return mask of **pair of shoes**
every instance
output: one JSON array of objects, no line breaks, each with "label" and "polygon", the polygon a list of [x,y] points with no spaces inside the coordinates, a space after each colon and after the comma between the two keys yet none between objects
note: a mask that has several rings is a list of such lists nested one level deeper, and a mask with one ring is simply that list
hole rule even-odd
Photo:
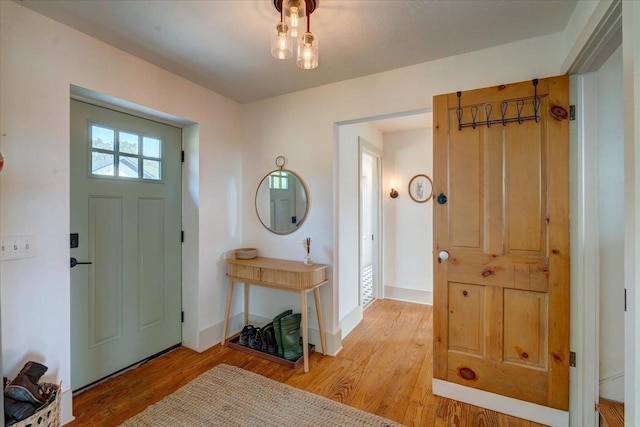
[{"label": "pair of shoes", "polygon": [[253,333],[249,335],[248,346],[248,347],[252,349],[261,351],[263,346],[264,339],[263,338],[263,333],[261,328],[258,327],[253,329]]},{"label": "pair of shoes", "polygon": [[3,378],[5,425],[10,425],[23,420],[34,414],[38,408],[45,404],[55,389],[45,384],[37,384],[43,374],[47,371],[47,367],[36,362],[30,361],[25,364],[23,368],[13,381],[9,382],[7,378]]},{"label": "pair of shoes", "polygon": [[284,317],[280,320],[281,332],[281,337],[283,344],[283,348],[284,358],[291,361],[294,361],[300,358],[303,354],[303,347],[300,342],[301,338],[300,332],[301,314],[299,313],[294,313]]},{"label": "pair of shoes", "polygon": [[291,310],[284,311],[274,318],[272,323],[274,328],[274,332],[277,348],[277,356],[284,359],[284,349],[282,341],[281,328],[281,319],[286,316],[291,314],[294,312]]},{"label": "pair of shoes", "polygon": [[15,401],[24,402],[28,402],[39,407],[47,402],[49,396],[39,387],[38,382],[42,375],[47,371],[47,367],[36,362],[28,361],[24,366],[16,378],[7,385],[3,395]]},{"label": "pair of shoes", "polygon": [[5,426],[7,426],[23,420],[31,416],[36,412],[36,408],[32,403],[26,402],[16,401],[4,395],[4,406]]},{"label": "pair of shoes", "polygon": [[303,349],[300,343],[300,333],[301,313],[292,313],[292,310],[286,310],[274,318],[273,323],[274,333],[277,344],[277,356],[289,360],[294,361],[301,357],[303,353]]},{"label": "pair of shoes", "polygon": [[262,327],[263,337],[263,349],[262,351],[272,355],[277,355],[277,345],[275,332],[273,322],[272,322]]},{"label": "pair of shoes", "polygon": [[248,346],[249,344],[249,337],[253,335],[255,329],[253,325],[248,325],[244,326],[240,334],[239,339],[239,344],[243,346]]}]

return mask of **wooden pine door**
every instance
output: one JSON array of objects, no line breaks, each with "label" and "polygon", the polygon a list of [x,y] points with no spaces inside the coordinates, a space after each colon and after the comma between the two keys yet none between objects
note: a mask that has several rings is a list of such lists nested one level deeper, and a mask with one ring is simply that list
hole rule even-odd
[{"label": "wooden pine door", "polygon": [[[463,92],[434,97],[434,366],[435,378],[563,410],[568,410],[569,366],[569,144],[568,121],[558,106],[568,111],[568,76],[539,79],[536,91],[539,102],[539,120],[526,120],[486,125],[487,115],[492,120],[504,118],[534,116],[534,86],[531,81]],[[459,113],[463,124],[476,122],[475,126],[459,127]],[[439,259],[440,251],[448,251],[449,259]]]}]

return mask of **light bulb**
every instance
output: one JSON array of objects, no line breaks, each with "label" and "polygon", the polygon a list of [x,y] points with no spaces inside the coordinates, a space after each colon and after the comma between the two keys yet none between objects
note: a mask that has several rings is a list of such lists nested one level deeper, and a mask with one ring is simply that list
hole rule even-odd
[{"label": "light bulb", "polygon": [[288,25],[291,31],[290,35],[294,38],[298,38],[298,28],[302,27],[303,20],[306,16],[306,0],[283,0],[283,6],[284,14],[287,19]]},{"label": "light bulb", "polygon": [[297,29],[299,25],[298,12],[298,7],[291,7],[290,12],[290,19],[289,23],[291,28],[293,29],[293,28]]},{"label": "light bulb", "polygon": [[276,33],[273,34],[271,44],[271,50],[272,56],[278,59],[287,59],[291,57],[293,52],[292,43],[291,39],[287,33],[288,27],[282,22],[278,22],[276,25]]},{"label": "light bulb", "polygon": [[299,39],[297,61],[297,67],[308,70],[317,68],[318,64],[318,43],[311,32],[307,32]]}]

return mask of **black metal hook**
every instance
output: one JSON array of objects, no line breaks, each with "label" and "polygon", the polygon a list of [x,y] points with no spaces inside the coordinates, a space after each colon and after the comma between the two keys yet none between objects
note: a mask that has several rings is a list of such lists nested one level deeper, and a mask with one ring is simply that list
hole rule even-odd
[{"label": "black metal hook", "polygon": [[484,109],[485,109],[486,123],[487,128],[489,128],[491,125],[490,117],[492,109],[492,105],[490,104],[485,104]]},{"label": "black metal hook", "polygon": [[540,122],[539,110],[540,104],[540,100],[537,95],[538,78],[537,80],[537,78],[533,80],[534,90],[533,109],[534,107],[534,119],[536,123]]},{"label": "black metal hook", "polygon": [[458,130],[461,130],[462,128],[462,119],[463,111],[461,107],[461,91],[458,91],[457,93],[458,103],[458,107],[456,111],[458,120]]},{"label": "black metal hook", "polygon": [[503,101],[501,104],[502,126],[506,126],[507,123],[506,116],[508,108],[508,103],[507,101]]},{"label": "black metal hook", "polygon": [[471,107],[472,123],[472,128],[475,129],[477,124],[476,120],[478,111],[478,107],[477,106],[473,106]]},{"label": "black metal hook", "polygon": [[517,110],[517,120],[519,124],[522,124],[523,123],[522,114],[524,108],[525,102],[524,100],[517,100],[516,104]]}]

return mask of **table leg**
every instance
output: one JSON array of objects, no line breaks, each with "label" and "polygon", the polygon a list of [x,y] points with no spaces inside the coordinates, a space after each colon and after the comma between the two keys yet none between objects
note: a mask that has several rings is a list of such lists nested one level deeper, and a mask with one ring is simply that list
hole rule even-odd
[{"label": "table leg", "polygon": [[321,301],[318,286],[314,290],[314,294],[316,310],[318,323],[321,342],[322,352],[325,356],[327,354],[326,345],[326,341],[324,329],[323,320]]},{"label": "table leg", "polygon": [[229,284],[226,301],[225,312],[222,335],[221,344],[223,346],[225,345],[229,320],[232,297],[234,285],[234,281],[231,279],[229,279]]},{"label": "table leg", "polygon": [[304,369],[304,373],[309,372],[309,362],[308,333],[308,324],[307,301],[307,290],[300,290],[301,302],[301,331],[303,339],[303,351]]},{"label": "table leg", "polygon": [[244,324],[245,326],[249,324],[249,289],[250,285],[246,283],[244,283]]}]

